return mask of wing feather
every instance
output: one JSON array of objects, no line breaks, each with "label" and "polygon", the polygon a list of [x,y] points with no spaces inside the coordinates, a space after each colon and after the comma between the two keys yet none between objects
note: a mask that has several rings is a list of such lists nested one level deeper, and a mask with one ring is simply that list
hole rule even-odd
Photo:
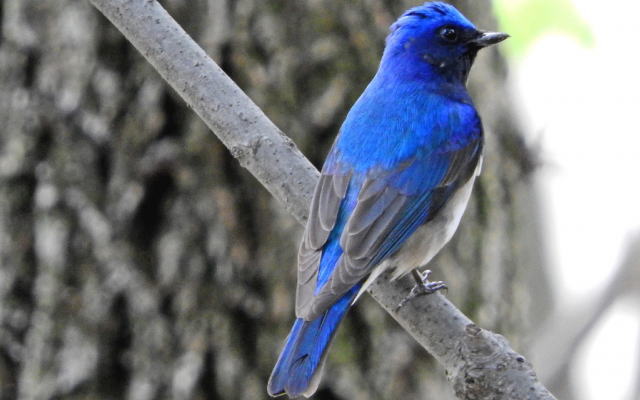
[{"label": "wing feather", "polygon": [[322,249],[335,225],[337,220],[339,210],[348,188],[351,176],[350,174],[328,174],[322,173],[313,196],[308,220],[298,254],[298,282],[296,294],[296,314],[300,317],[313,301],[319,266],[322,254]]},{"label": "wing feather", "polygon": [[332,175],[322,175],[313,198],[309,220],[302,243],[299,256],[299,279],[296,306],[297,316],[309,320],[316,317],[357,283],[366,278],[375,266],[398,250],[407,238],[420,226],[434,217],[454,192],[471,177],[479,160],[482,149],[482,139],[480,135],[465,146],[444,152],[414,157],[405,161],[393,170],[377,173],[360,180],[361,185],[358,189],[357,202],[340,233],[336,231],[342,253],[335,263],[326,283],[320,286],[317,280],[323,249],[334,229],[350,183],[354,181],[352,174]]}]

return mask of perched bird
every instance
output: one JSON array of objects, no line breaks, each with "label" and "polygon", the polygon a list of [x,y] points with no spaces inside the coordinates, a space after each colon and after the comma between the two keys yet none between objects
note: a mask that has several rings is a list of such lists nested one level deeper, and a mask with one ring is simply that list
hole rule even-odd
[{"label": "perched bird", "polygon": [[[483,133],[480,119],[465,86],[468,74],[478,50],[506,39],[508,34],[481,32],[453,6],[438,2],[429,2],[408,10],[391,26],[379,69],[371,82],[349,112],[326,160],[312,200],[309,217],[299,251],[296,303],[296,319],[268,383],[269,395],[310,396],[316,391],[332,339],[347,310],[364,290],[385,270],[393,269],[393,280],[427,263],[451,238],[458,225],[469,198],[474,180],[480,169],[483,145]],[[444,286],[441,282],[429,284],[423,275],[426,293]]]}]

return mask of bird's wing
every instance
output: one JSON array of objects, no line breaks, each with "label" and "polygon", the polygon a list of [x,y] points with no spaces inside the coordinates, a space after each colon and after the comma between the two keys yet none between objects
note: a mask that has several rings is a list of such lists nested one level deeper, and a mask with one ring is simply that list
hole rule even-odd
[{"label": "bird's wing", "polygon": [[[397,251],[407,238],[420,226],[434,217],[458,187],[467,182],[474,172],[482,151],[482,138],[479,136],[459,147],[425,154],[417,154],[392,169],[370,173],[362,179],[355,179],[355,173],[323,173],[321,177],[312,201],[310,214],[299,252],[298,282],[296,302],[296,316],[310,320],[318,316],[354,285],[363,280],[377,264]],[[353,190],[356,202],[348,200]]]}]

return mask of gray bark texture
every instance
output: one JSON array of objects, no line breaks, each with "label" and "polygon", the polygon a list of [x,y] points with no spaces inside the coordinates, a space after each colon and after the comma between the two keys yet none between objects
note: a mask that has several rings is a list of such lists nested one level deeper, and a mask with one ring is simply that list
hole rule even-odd
[{"label": "gray bark texture", "polygon": [[[86,2],[5,0],[0,6],[2,35],[0,45],[0,146],[0,398],[264,398],[266,380],[293,317],[294,263],[300,229],[293,218],[237,162],[119,33]],[[162,3],[275,123],[319,166],[346,111],[374,73],[388,24],[410,3],[383,2],[173,1]],[[537,226],[535,191],[529,178],[535,163],[513,119],[504,62],[496,52],[487,52],[476,65],[470,85],[485,121],[488,142],[483,174],[458,235],[430,268],[451,287],[448,296],[482,327],[502,332],[523,353],[548,305]],[[324,383],[316,398],[454,398],[439,366],[376,304],[365,298],[350,313],[334,345]],[[492,28],[491,9],[485,1],[456,4],[481,27]]]}]

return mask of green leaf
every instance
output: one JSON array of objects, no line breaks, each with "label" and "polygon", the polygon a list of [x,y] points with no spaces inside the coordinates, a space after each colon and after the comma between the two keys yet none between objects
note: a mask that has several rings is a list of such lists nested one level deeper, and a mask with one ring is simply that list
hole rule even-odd
[{"label": "green leaf", "polygon": [[594,41],[592,33],[587,23],[582,19],[571,0],[495,0],[495,10],[502,30],[510,34],[511,38],[506,42],[507,48],[513,55],[519,56],[525,53],[534,41],[546,33],[559,33],[571,36],[583,45],[588,47],[592,46]]}]

